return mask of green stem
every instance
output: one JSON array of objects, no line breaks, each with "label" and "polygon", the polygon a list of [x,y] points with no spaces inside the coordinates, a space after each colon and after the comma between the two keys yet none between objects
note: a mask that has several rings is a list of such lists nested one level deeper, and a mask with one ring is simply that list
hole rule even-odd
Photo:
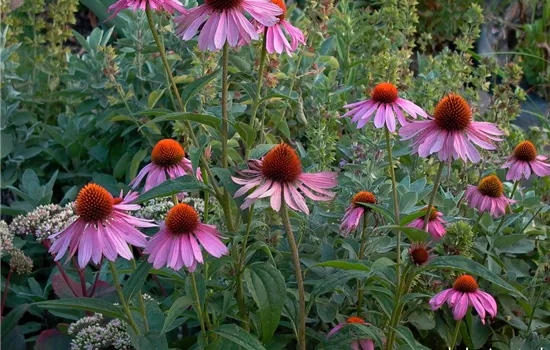
[{"label": "green stem", "polygon": [[267,33],[268,27],[265,27],[264,34],[261,55],[258,71],[258,75],[256,89],[256,95],[254,96],[253,107],[250,121],[249,123],[251,127],[254,127],[256,117],[259,106],[259,103],[261,95],[261,91],[263,82],[264,74],[265,63],[267,55]]},{"label": "green stem", "polygon": [[[494,232],[494,235],[498,235],[498,234],[504,223],[506,218],[507,218],[507,215],[503,215],[503,216],[497,228]],[[519,181],[516,181],[514,184],[512,191],[509,198],[512,199],[516,191],[519,184]]]},{"label": "green stem", "polygon": [[305,291],[302,272],[301,269],[299,253],[291,226],[287,207],[283,195],[280,213],[284,225],[292,255],[292,259],[294,267],[298,291],[299,311],[297,342],[297,350],[306,350],[306,343],[305,320],[306,315],[305,308]]},{"label": "green stem", "polygon": [[457,341],[460,328],[462,321],[462,319],[461,319],[457,321],[456,324],[454,332],[453,339],[451,345],[451,349],[455,349],[455,348]]},{"label": "green stem", "polygon": [[[387,127],[385,127],[385,135],[387,147],[389,167],[392,183],[393,201],[394,203],[395,224],[399,226],[400,220],[399,205],[398,200],[397,185],[394,167],[390,134],[390,133]],[[397,278],[396,285],[400,285],[401,273],[400,275],[401,267],[401,232],[397,230],[396,235],[396,249],[397,253],[396,266],[396,272]]]},{"label": "green stem", "polygon": [[111,261],[109,261],[109,265],[117,293],[122,306],[125,313],[128,321],[133,330],[137,334],[141,334],[133,318],[131,311],[125,298],[122,291],[122,288],[118,279],[118,276],[115,264]]},{"label": "green stem", "polygon": [[[149,327],[147,315],[145,307],[145,304],[142,292],[139,289],[138,295],[140,303],[140,307],[146,331],[147,332],[149,331]],[[134,271],[137,269],[137,265],[134,259],[131,260],[131,261]]]},{"label": "green stem", "polygon": [[395,340],[396,336],[395,330],[397,326],[400,322],[403,309],[404,309],[404,305],[401,301],[401,296],[405,294],[410,288],[410,286],[415,276],[414,271],[409,274],[410,266],[404,271],[404,278],[401,279],[400,283],[397,287],[394,299],[394,308],[390,320],[390,325],[387,338],[386,349],[389,350],[393,350],[393,344]]},{"label": "green stem", "polygon": [[239,316],[243,321],[242,328],[248,331],[249,329],[249,325],[244,297],[243,273],[244,271],[243,267],[245,262],[247,245],[250,233],[251,224],[253,216],[254,209],[254,205],[250,205],[249,212],[245,235],[242,242],[241,251],[239,256],[236,270],[237,276],[237,297],[239,308]]},{"label": "green stem", "polygon": [[202,336],[203,336],[205,342],[206,344],[208,340],[206,336],[206,330],[203,316],[203,312],[200,301],[200,298],[194,272],[190,273],[192,284],[193,290],[196,301],[196,309],[200,324]]},{"label": "green stem", "polygon": [[[361,243],[358,257],[361,261],[364,257],[365,250],[368,236],[367,232],[368,212],[366,212],[363,218],[363,222]],[[358,280],[357,283],[358,289],[358,293],[357,308],[356,306],[358,316],[362,318],[362,311],[363,289],[363,281]]]},{"label": "green stem", "polygon": [[529,221],[527,223],[521,230],[518,234],[523,234],[523,233],[527,228],[533,221],[540,212],[544,207],[540,207],[533,215]]},{"label": "green stem", "polygon": [[529,316],[528,329],[527,327],[526,335],[529,335],[532,324],[532,323],[534,316],[538,303],[539,300],[545,288],[540,287],[542,288],[539,288],[539,292],[532,306],[532,311]]},{"label": "green stem", "polygon": [[430,197],[424,220],[423,230],[426,231],[429,221],[434,201],[437,194],[440,183],[441,182],[442,174],[445,164],[444,162],[440,162],[440,163],[434,184],[433,186],[434,186]]},{"label": "green stem", "polygon": [[478,225],[483,215],[483,212],[479,212],[481,213],[478,213],[478,217],[475,222],[473,226],[472,227],[472,231],[474,231]]}]

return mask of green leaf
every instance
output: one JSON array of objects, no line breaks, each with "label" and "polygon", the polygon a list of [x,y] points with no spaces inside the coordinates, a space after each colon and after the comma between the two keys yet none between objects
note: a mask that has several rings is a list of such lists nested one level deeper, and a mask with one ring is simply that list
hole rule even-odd
[{"label": "green leaf", "polygon": [[400,226],[405,226],[413,221],[418,218],[423,217],[426,215],[426,210],[422,210],[408,215],[402,218],[401,219]]},{"label": "green leaf", "polygon": [[53,310],[73,310],[75,309],[98,313],[102,314],[106,316],[126,320],[126,316],[122,313],[120,309],[111,303],[101,299],[89,298],[70,298],[66,299],[45,301],[32,304],[42,308]]},{"label": "green leaf", "polygon": [[213,330],[213,332],[223,338],[228,340],[233,343],[238,345],[245,349],[252,350],[265,350],[265,347],[261,344],[259,340],[251,335],[251,334],[240,327],[234,324],[226,324],[220,326]]},{"label": "green leaf", "polygon": [[245,143],[247,147],[248,148],[252,147],[255,141],[256,137],[256,131],[251,127],[248,124],[240,122],[236,122],[234,126],[237,131]]},{"label": "green leaf", "polygon": [[382,207],[378,205],[375,205],[368,203],[359,202],[355,204],[357,204],[371,209],[382,215],[385,218],[391,223],[395,222],[393,214],[387,209]]},{"label": "green leaf", "polygon": [[426,267],[429,268],[449,268],[465,272],[476,275],[502,288],[507,290],[520,297],[527,300],[525,296],[516,288],[505,281],[500,277],[482,265],[468,258],[461,256],[440,256],[432,259]]},{"label": "green leaf", "polygon": [[191,176],[184,176],[174,179],[170,179],[157,186],[141,195],[134,203],[142,203],[155,198],[165,197],[184,192],[189,192],[193,191],[206,190],[207,188],[203,183]]},{"label": "green leaf", "polygon": [[332,261],[328,261],[320,263],[314,265],[309,267],[308,270],[315,267],[329,267],[341,269],[346,270],[350,270],[370,272],[372,270],[364,264],[361,260],[334,260]]},{"label": "green leaf", "polygon": [[414,350],[418,349],[417,343],[412,333],[407,327],[403,326],[398,326],[395,330],[399,337],[404,340],[407,345],[408,345]]},{"label": "green leaf", "polygon": [[236,55],[230,55],[229,57],[229,61],[232,65],[240,70],[240,71],[245,72],[250,72],[252,69],[251,64],[242,58]]},{"label": "green leaf", "polygon": [[168,121],[193,121],[205,125],[212,127],[218,130],[220,129],[221,120],[213,115],[190,113],[173,112],[175,113],[172,113],[157,117],[146,123],[141,127],[145,127],[152,124],[157,123]]},{"label": "green leaf", "polygon": [[153,109],[159,100],[163,95],[166,89],[158,89],[150,93],[148,100],[148,109]]},{"label": "green leaf", "polygon": [[378,227],[375,229],[376,231],[383,230],[395,230],[400,231],[406,234],[409,239],[410,240],[414,242],[420,241],[424,241],[431,235],[425,231],[412,227],[393,225],[385,225],[387,226],[382,226]]},{"label": "green leaf", "polygon": [[178,317],[183,314],[183,313],[189,306],[193,304],[193,299],[189,296],[183,296],[178,298],[171,307],[168,311],[164,324],[162,331],[162,334],[166,333],[173,329],[173,325]]},{"label": "green leaf", "polygon": [[276,144],[263,144],[256,146],[250,153],[250,159],[260,159],[272,149],[272,148],[276,146]]},{"label": "green leaf", "polygon": [[125,284],[123,288],[123,293],[126,299],[127,300],[131,300],[134,295],[139,291],[140,291],[147,279],[149,272],[153,266],[146,261],[142,261],[136,270],[131,273],[130,277]]},{"label": "green leaf", "polygon": [[313,288],[312,295],[316,296],[332,291],[337,288],[345,284],[350,280],[354,278],[364,278],[370,276],[372,273],[364,271],[352,270],[342,270],[332,275],[327,278],[321,283],[319,283]]},{"label": "green leaf", "polygon": [[13,135],[11,134],[3,133],[1,140],[0,157],[0,159],[6,157],[10,153],[13,148],[14,144],[13,143]]},{"label": "green leaf", "polygon": [[137,350],[169,350],[167,339],[164,335],[157,331],[151,331],[143,335],[142,334],[134,336],[132,340],[132,345],[134,345]]},{"label": "green leaf", "polygon": [[139,166],[147,154],[147,150],[143,149],[142,149],[135,154],[131,160],[129,169],[127,173],[127,177],[131,179],[135,178],[138,172]]},{"label": "green leaf", "polygon": [[187,105],[190,99],[198,93],[209,83],[216,78],[220,71],[219,69],[208,75],[195,80],[186,86],[182,92],[182,99],[185,107]]},{"label": "green leaf", "polygon": [[252,296],[258,307],[261,325],[263,343],[267,343],[272,337],[278,326],[284,305],[284,298],[280,297],[286,293],[285,279],[279,270],[267,263],[263,262],[253,264],[245,270],[244,277],[248,288]]},{"label": "green leaf", "polygon": [[2,319],[1,326],[1,332],[2,336],[6,335],[16,326],[19,321],[23,316],[28,309],[30,305],[28,304],[21,304],[16,307],[12,310],[11,310],[9,314]]}]

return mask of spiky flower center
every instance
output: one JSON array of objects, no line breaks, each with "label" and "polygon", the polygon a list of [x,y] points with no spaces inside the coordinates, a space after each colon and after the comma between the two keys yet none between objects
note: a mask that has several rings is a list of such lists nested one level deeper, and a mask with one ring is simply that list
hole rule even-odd
[{"label": "spiky flower center", "polygon": [[413,263],[419,266],[423,265],[427,263],[429,259],[429,253],[425,245],[421,244],[412,244],[410,250],[410,256]]},{"label": "spiky flower center", "polygon": [[284,0],[271,0],[273,4],[277,5],[278,6],[282,9],[283,13],[282,14],[278,16],[281,21],[285,19],[287,10],[287,8]]},{"label": "spiky flower center", "polygon": [[355,207],[361,206],[360,202],[361,203],[376,204],[376,198],[371,192],[365,191],[359,191],[352,199],[352,205]]},{"label": "spiky flower center", "polygon": [[161,167],[169,167],[178,164],[185,157],[185,153],[181,145],[176,141],[172,139],[163,139],[157,143],[153,149],[151,157],[153,163]]},{"label": "spiky flower center", "polygon": [[436,124],[441,128],[448,131],[462,131],[468,127],[472,120],[472,112],[466,100],[460,96],[455,94],[449,94],[440,101],[435,108],[434,115]]},{"label": "spiky flower center", "polygon": [[529,162],[535,160],[537,155],[537,151],[535,146],[529,141],[523,141],[517,145],[514,151],[514,156],[517,160]]},{"label": "spiky flower center", "polygon": [[[437,219],[438,217],[438,212],[437,208],[432,206],[429,218],[429,221],[433,221]],[[427,208],[426,209],[427,211]]]},{"label": "spiky flower center", "polygon": [[486,177],[481,180],[478,186],[478,190],[484,195],[496,198],[500,197],[503,193],[504,189],[502,183],[497,176],[491,175]]},{"label": "spiky flower center", "polygon": [[300,160],[295,150],[293,150],[288,144],[281,143],[268,152],[263,160],[261,170],[262,174],[267,178],[274,181],[285,183],[290,183],[295,181],[302,173],[302,168]]},{"label": "spiky flower center", "polygon": [[238,7],[242,5],[243,0],[205,0],[205,3],[216,11],[219,11],[230,10]]},{"label": "spiky flower center", "polygon": [[346,323],[350,324],[352,323],[361,324],[365,324],[366,322],[362,319],[358,317],[354,316],[350,317],[346,320]]},{"label": "spiky flower center", "polygon": [[478,288],[478,285],[476,281],[472,276],[468,275],[464,275],[455,280],[453,288],[456,290],[467,293],[475,292]]},{"label": "spiky flower center", "polygon": [[197,213],[194,208],[189,205],[184,203],[180,203],[173,207],[168,213],[166,217],[166,225],[170,232],[176,235],[193,232],[197,227],[199,223],[199,217]]},{"label": "spiky flower center", "polygon": [[90,222],[102,221],[108,218],[113,209],[113,197],[106,189],[96,184],[89,184],[80,190],[80,191],[76,199],[76,213],[83,221]]},{"label": "spiky flower center", "polygon": [[395,102],[398,97],[398,92],[397,87],[390,83],[380,83],[372,90],[371,97],[373,101],[386,104]]},{"label": "spiky flower center", "polygon": [[113,205],[115,205],[120,204],[123,200],[123,198],[121,197],[117,197],[113,198]]}]

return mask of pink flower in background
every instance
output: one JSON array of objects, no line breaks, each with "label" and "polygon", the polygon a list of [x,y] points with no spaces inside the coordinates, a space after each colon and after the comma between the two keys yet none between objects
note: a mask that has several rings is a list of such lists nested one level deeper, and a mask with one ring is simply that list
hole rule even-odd
[{"label": "pink flower in background", "polygon": [[489,294],[478,289],[478,285],[475,279],[469,275],[463,275],[457,279],[451,289],[447,289],[435,295],[429,302],[433,311],[442,307],[445,302],[453,309],[453,315],[455,320],[461,320],[465,315],[470,306],[474,307],[480,317],[483,324],[485,324],[485,319],[487,315],[494,319],[497,313],[497,305],[495,299]]},{"label": "pink flower in background", "polygon": [[427,116],[426,112],[418,106],[410,101],[398,97],[398,90],[392,83],[379,83],[372,91],[370,99],[346,105],[343,108],[352,109],[341,117],[353,116],[351,123],[357,123],[357,129],[364,127],[374,113],[374,122],[375,128],[383,128],[385,125],[391,133],[396,130],[396,125],[395,116],[403,127],[408,123],[401,110],[405,111],[409,115],[416,119],[418,115],[425,117]]},{"label": "pink flower in background", "polygon": [[532,173],[535,173],[536,175],[541,177],[550,175],[550,163],[543,162],[549,157],[537,155],[536,147],[529,141],[523,141],[517,145],[512,154],[502,168],[510,168],[506,176],[506,180],[521,180],[522,178],[529,179]]},{"label": "pink flower in background", "polygon": [[55,240],[48,252],[56,254],[55,261],[60,260],[69,248],[69,258],[73,256],[78,249],[78,263],[81,268],[85,267],[91,259],[94,263],[98,264],[104,255],[109,261],[115,261],[119,255],[128,260],[134,259],[128,244],[138,247],[146,247],[146,236],[134,227],[155,227],[156,225],[147,220],[131,217],[126,211],[138,210],[141,206],[130,203],[137,198],[137,194],[131,192],[124,198],[115,198],[104,188],[95,184],[87,184],[79,193],[77,197],[75,211],[79,218],[62,231],[50,236],[50,240]]},{"label": "pink flower in background", "polygon": [[415,139],[411,144],[414,153],[418,153],[422,157],[427,157],[431,154],[437,153],[440,160],[444,161],[461,158],[465,161],[480,162],[480,154],[474,144],[484,149],[495,150],[496,148],[492,141],[502,141],[499,137],[504,133],[498,129],[495,124],[486,122],[473,122],[472,117],[472,112],[467,102],[460,95],[450,94],[442,99],[435,108],[434,115],[427,120],[414,122],[402,127],[399,132],[403,140]]},{"label": "pink flower in background", "polygon": [[371,192],[365,191],[360,191],[352,198],[351,205],[347,208],[345,213],[341,224],[340,229],[345,236],[357,228],[361,219],[366,211],[371,209],[363,205],[360,203],[376,204],[376,198]]},{"label": "pink flower in background", "polygon": [[[427,228],[427,232],[431,234],[432,238],[437,241],[443,237],[446,232],[446,228],[442,225],[447,222],[440,218],[444,215],[440,212],[438,212],[436,208],[432,207]],[[407,226],[417,228],[421,230],[424,228],[424,215],[410,222]]]},{"label": "pink flower in background", "polygon": [[199,242],[208,253],[217,258],[228,254],[228,249],[221,240],[221,233],[217,231],[215,226],[201,223],[198,215],[194,208],[184,203],[181,203],[176,205],[168,212],[165,223],[161,224],[161,228],[157,234],[149,241],[144,251],[145,254],[149,254],[148,261],[154,265],[152,266],[156,269],[166,266],[178,271],[185,265],[192,272],[196,269],[197,263],[202,263],[204,261]]},{"label": "pink flower in background", "polygon": [[335,172],[303,173],[301,164],[297,154],[289,145],[282,143],[270,150],[262,160],[249,160],[249,169],[238,172],[245,178],[231,177],[234,182],[243,186],[236,192],[234,197],[239,197],[245,194],[251,189],[256,188],[253,192],[246,197],[241,209],[247,208],[258,199],[269,197],[271,206],[275,211],[279,211],[283,202],[294,210],[310,214],[303,195],[315,200],[322,201],[328,201],[334,198],[335,194],[327,190],[337,185]]},{"label": "pink flower in background", "polygon": [[491,175],[482,179],[477,187],[469,184],[465,193],[465,197],[470,207],[475,208],[482,212],[488,211],[492,217],[497,217],[504,215],[509,204],[517,202],[514,200],[508,199],[504,194],[504,188],[502,183],[496,175]]},{"label": "pink flower in background", "polygon": [[147,3],[148,1],[150,8],[154,11],[160,11],[164,10],[172,14],[176,10],[183,14],[187,13],[186,9],[182,5],[179,0],[119,0],[108,8],[108,12],[112,12],[112,15],[106,20],[109,20],[116,16],[121,10],[126,9],[130,9],[134,11],[138,9],[145,11]]},{"label": "pink flower in background", "polygon": [[[358,324],[369,325],[364,320],[358,317],[349,317],[345,323],[341,323],[336,326],[328,333],[327,338],[329,338],[339,331],[348,324]],[[351,348],[354,350],[375,350],[373,339],[359,339],[361,340],[356,340],[351,343]]]},{"label": "pink flower in background", "polygon": [[279,21],[278,17],[283,13],[282,9],[268,0],[205,0],[204,4],[190,10],[188,14],[181,15],[174,20],[177,23],[176,34],[186,41],[191,39],[198,33],[200,26],[204,24],[199,35],[199,49],[203,51],[205,50],[216,51],[222,48],[226,42],[233,47],[238,46],[240,39],[249,44],[252,40],[258,40],[258,35],[256,30],[244,14],[247,13],[256,21],[265,26],[269,27],[274,25]]},{"label": "pink flower in background", "polygon": [[[295,50],[296,50],[299,44],[305,45],[305,37],[301,30],[293,26],[290,22],[286,20],[286,16],[287,10],[285,2],[282,0],[271,0],[272,3],[280,7],[283,11],[282,15],[279,16],[279,22],[272,26],[268,27],[258,24],[258,33],[264,33],[267,27],[266,37],[266,51],[272,54],[275,53],[281,54],[284,50],[290,57]],[[288,41],[287,36],[291,38],[291,42]]]},{"label": "pink flower in background", "polygon": [[[182,147],[177,141],[170,139],[163,139],[157,143],[153,149],[151,156],[151,163],[145,166],[139,173],[137,177],[129,183],[135,190],[146,176],[144,190],[148,191],[167,180],[167,176],[172,179],[188,175],[193,177],[193,170],[191,161],[185,158],[185,153]],[[202,180],[200,169],[197,167],[197,179]]]}]

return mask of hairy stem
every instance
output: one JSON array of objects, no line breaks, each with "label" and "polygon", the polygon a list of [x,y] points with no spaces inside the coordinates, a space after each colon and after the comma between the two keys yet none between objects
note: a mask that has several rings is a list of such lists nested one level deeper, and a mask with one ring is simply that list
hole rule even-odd
[{"label": "hairy stem", "polygon": [[441,182],[442,174],[445,164],[444,162],[440,162],[440,163],[434,184],[433,187],[434,185],[429,201],[428,206],[426,210],[426,214],[424,218],[424,221],[423,230],[426,231],[429,221],[434,201],[437,194],[440,183]]},{"label": "hairy stem", "polygon": [[127,317],[127,320],[135,333],[140,335],[140,332],[133,318],[131,311],[122,291],[122,288],[119,281],[117,271],[114,262],[109,261],[109,265],[117,293],[118,296],[124,311]]},{"label": "hairy stem", "polygon": [[206,344],[208,340],[206,334],[206,329],[203,316],[203,310],[200,302],[200,298],[194,272],[190,273],[191,278],[194,295],[194,296],[196,300],[196,309],[200,324],[202,336],[203,336],[205,342]]},{"label": "hairy stem", "polygon": [[0,317],[3,316],[4,309],[7,298],[8,293],[9,289],[9,285],[12,274],[14,269],[12,268],[11,267],[6,278],[5,283],[5,289],[2,298],[0,309]]},{"label": "hairy stem", "polygon": [[[385,127],[385,135],[387,147],[389,167],[392,184],[393,199],[395,220],[395,224],[399,226],[400,220],[399,205],[398,201],[397,184],[395,173],[393,160],[391,140],[390,133],[387,127]],[[401,284],[400,283],[401,275],[400,273],[401,269],[401,232],[397,230],[396,235],[396,250],[397,254],[396,265],[397,285]]]},{"label": "hairy stem", "polygon": [[247,223],[245,236],[243,238],[240,255],[239,256],[236,270],[237,276],[237,297],[239,308],[239,316],[243,321],[242,328],[248,331],[249,329],[249,325],[245,301],[244,298],[244,293],[243,276],[247,245],[250,233],[251,224],[253,216],[254,208],[253,204],[249,209],[249,213]]},{"label": "hairy stem", "polygon": [[299,305],[299,313],[297,341],[297,349],[302,350],[306,350],[306,343],[305,320],[306,315],[305,306],[305,291],[298,249],[289,219],[288,209],[284,200],[284,195],[283,198],[280,212],[282,220],[287,236],[292,255],[292,259],[294,267],[298,291]]},{"label": "hairy stem", "polygon": [[[145,328],[147,332],[149,331],[149,327],[147,315],[145,307],[145,304],[143,296],[141,289],[138,292],[138,296],[140,303],[140,311],[141,311],[144,322]],[[132,258],[131,263],[134,270],[134,271],[137,269],[137,265],[134,258],[133,260]]]},{"label": "hairy stem", "polygon": [[256,94],[254,97],[252,112],[249,124],[252,127],[254,127],[256,117],[259,106],[259,102],[260,100],[263,81],[265,64],[266,59],[267,55],[267,33],[268,27],[266,27],[264,31],[264,35],[263,39],[261,55],[259,65],[257,82],[256,87]]},{"label": "hairy stem", "polygon": [[73,264],[77,270],[77,271],[79,275],[79,279],[81,284],[82,296],[84,297],[88,297],[86,282],[83,270],[79,267],[75,258],[74,257],[71,259]]},{"label": "hairy stem", "polygon": [[455,349],[455,348],[457,341],[460,328],[462,321],[462,319],[461,319],[457,321],[456,320],[456,324],[455,328],[451,345],[450,349]]},{"label": "hairy stem", "polygon": [[[494,232],[494,235],[498,235],[498,234],[504,223],[507,216],[508,215],[503,215],[503,216],[497,228]],[[519,184],[519,181],[515,181],[512,191],[509,198],[512,199],[515,194],[516,191]]]},{"label": "hairy stem", "polygon": [[[367,241],[368,236],[367,232],[368,212],[365,212],[365,214],[363,217],[363,223],[360,248],[358,256],[359,260],[363,260]],[[356,307],[358,316],[362,318],[362,312],[363,290],[363,281],[357,280],[358,292],[358,298]]]}]

